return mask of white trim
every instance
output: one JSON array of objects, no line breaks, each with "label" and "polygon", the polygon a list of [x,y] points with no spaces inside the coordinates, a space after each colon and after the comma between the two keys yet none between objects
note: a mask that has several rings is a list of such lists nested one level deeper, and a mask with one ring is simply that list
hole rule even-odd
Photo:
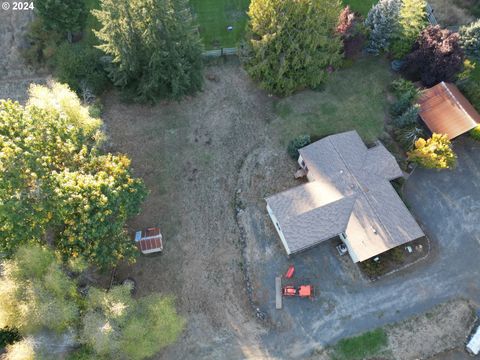
[{"label": "white trim", "polygon": [[[292,254],[291,253],[287,242],[285,238],[283,233],[279,227],[279,223],[277,219],[269,205],[267,204],[266,208],[270,217],[279,236],[283,244],[288,255]],[[278,227],[277,225],[278,223]]]}]

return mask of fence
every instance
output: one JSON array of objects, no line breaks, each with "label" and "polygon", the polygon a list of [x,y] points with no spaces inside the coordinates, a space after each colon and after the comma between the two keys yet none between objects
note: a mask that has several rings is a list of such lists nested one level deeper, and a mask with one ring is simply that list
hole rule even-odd
[{"label": "fence", "polygon": [[434,11],[430,4],[428,2],[426,7],[427,15],[428,20],[431,25],[437,25],[438,23],[434,15]]},{"label": "fence", "polygon": [[217,57],[233,55],[237,55],[238,51],[237,52],[237,48],[221,48],[219,49],[211,50],[203,52],[202,55],[203,56],[208,58],[213,57]]}]

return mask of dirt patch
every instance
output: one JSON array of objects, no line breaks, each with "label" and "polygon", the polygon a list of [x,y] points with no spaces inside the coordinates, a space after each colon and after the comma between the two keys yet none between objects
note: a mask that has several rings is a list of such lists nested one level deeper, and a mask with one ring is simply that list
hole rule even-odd
[{"label": "dirt patch", "polygon": [[468,301],[462,300],[456,300],[439,305],[430,311],[422,315],[414,317],[401,323],[386,327],[386,331],[389,339],[389,347],[394,359],[410,360],[419,359],[425,359],[440,353],[457,347],[463,343],[469,334],[476,318],[472,305]]},{"label": "dirt patch", "polygon": [[235,200],[241,164],[250,152],[268,142],[266,127],[272,106],[270,98],[256,88],[237,63],[230,63],[210,68],[206,72],[217,81],[206,81],[204,91],[195,97],[178,102],[165,102],[153,107],[121,103],[115,93],[106,97],[104,118],[109,136],[111,149],[129,154],[136,174],[144,179],[150,192],[140,215],[129,223],[131,230],[154,225],[161,226],[165,244],[164,254],[157,256],[140,257],[135,265],[118,268],[117,279],[132,277],[138,282],[138,295],[145,295],[153,291],[172,293],[176,296],[180,313],[187,318],[187,328],[182,338],[156,358],[200,359],[249,358],[269,358],[258,338],[264,332],[248,302],[242,268],[241,239],[235,216],[236,212]]}]

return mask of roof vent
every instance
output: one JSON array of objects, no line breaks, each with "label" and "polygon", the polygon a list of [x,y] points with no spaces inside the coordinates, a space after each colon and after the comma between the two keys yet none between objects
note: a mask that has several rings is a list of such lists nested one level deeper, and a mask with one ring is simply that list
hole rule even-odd
[{"label": "roof vent", "polygon": [[378,234],[377,233],[376,229],[372,227],[372,230],[374,234]]}]

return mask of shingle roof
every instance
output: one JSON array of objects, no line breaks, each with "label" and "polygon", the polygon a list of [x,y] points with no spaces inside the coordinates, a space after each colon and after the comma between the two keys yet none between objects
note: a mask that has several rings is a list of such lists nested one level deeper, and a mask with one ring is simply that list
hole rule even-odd
[{"label": "shingle roof", "polygon": [[355,130],[327,137],[299,150],[301,156],[308,168],[309,183],[270,197],[265,200],[276,216],[291,253],[297,252],[343,233],[347,236],[346,244],[354,261],[362,261],[397,246],[424,236],[422,231],[392,186],[389,181],[402,176],[402,172],[392,155],[380,144],[368,150]]},{"label": "shingle roof", "polygon": [[480,116],[474,108],[454,84],[442,82],[435,86],[422,92],[422,94],[419,100],[420,110],[419,114],[424,122],[433,133],[446,134],[450,140],[474,128],[480,121]]}]

